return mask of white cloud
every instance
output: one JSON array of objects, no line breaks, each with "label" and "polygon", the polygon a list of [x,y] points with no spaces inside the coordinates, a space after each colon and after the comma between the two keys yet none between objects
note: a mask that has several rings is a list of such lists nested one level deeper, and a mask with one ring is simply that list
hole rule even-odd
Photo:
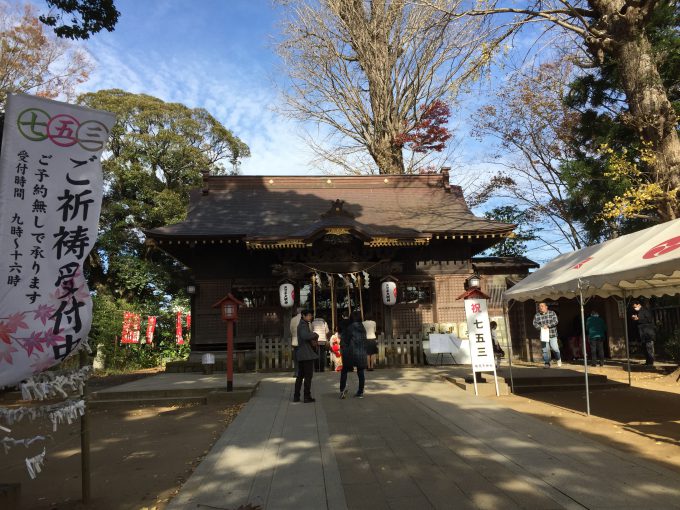
[{"label": "white cloud", "polygon": [[245,174],[303,174],[316,173],[309,163],[312,156],[307,146],[298,135],[299,129],[296,123],[274,112],[272,108],[278,97],[270,86],[266,71],[256,65],[248,69],[237,67],[224,60],[213,62],[198,59],[191,62],[178,58],[166,59],[154,52],[131,54],[111,44],[95,41],[90,46],[89,51],[97,66],[89,81],[82,85],[79,92],[87,92],[110,88],[119,88],[129,92],[149,94],[165,101],[182,103],[190,107],[203,107],[250,146],[252,156],[244,161],[240,171]]}]

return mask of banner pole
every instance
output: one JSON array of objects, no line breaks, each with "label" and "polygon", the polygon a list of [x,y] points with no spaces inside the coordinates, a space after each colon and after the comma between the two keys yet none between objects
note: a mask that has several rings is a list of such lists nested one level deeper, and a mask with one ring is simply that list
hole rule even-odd
[{"label": "banner pole", "polygon": [[[91,497],[90,455],[89,411],[87,380],[84,385],[81,397],[85,401],[84,411],[80,421],[81,429],[81,495],[83,504],[88,505]],[[81,369],[87,365],[87,351],[82,347],[79,353],[79,362]]]},{"label": "banner pole", "polygon": [[582,282],[579,278],[580,307],[582,330],[582,345],[584,361],[585,392],[586,392],[587,415],[590,416],[590,403],[589,392],[588,369],[587,357],[586,340],[585,322],[584,309],[584,299],[582,286]]}]

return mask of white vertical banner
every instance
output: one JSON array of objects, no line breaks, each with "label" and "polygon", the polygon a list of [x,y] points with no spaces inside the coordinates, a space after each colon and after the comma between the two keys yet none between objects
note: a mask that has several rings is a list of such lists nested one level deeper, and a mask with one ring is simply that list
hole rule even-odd
[{"label": "white vertical banner", "polygon": [[[466,315],[472,367],[476,393],[477,393],[476,378],[476,372],[485,372],[490,371],[494,373],[494,378],[496,378],[495,360],[494,356],[492,339],[486,299],[465,299],[464,303]],[[498,385],[496,379],[496,393],[499,394]]]},{"label": "white vertical banner", "polygon": [[59,363],[75,351],[87,337],[92,323],[92,304],[82,265],[96,241],[103,189],[100,158],[116,118],[112,114],[22,94],[8,95],[0,160],[0,312],[0,387],[13,384]]}]

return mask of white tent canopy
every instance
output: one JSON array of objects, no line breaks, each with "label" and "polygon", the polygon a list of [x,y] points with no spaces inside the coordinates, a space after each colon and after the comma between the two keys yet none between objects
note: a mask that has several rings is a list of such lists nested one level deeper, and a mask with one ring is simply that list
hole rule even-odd
[{"label": "white tent canopy", "polygon": [[657,296],[680,293],[680,219],[678,219],[557,257],[504,293],[505,299],[518,301],[570,298],[585,297],[633,296]]}]

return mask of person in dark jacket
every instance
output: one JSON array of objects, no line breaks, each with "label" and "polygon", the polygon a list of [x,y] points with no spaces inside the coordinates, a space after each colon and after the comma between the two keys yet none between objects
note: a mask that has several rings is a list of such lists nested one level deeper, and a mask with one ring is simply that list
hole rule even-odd
[{"label": "person in dark jacket", "polygon": [[298,342],[297,357],[299,369],[295,383],[293,402],[300,402],[300,391],[304,380],[304,403],[310,403],[315,401],[311,394],[311,386],[315,360],[318,358],[318,345],[315,349],[313,345],[319,336],[311,330],[311,323],[313,316],[312,311],[306,310],[302,312],[300,323],[298,325],[297,334]]},{"label": "person in dark jacket", "polygon": [[654,318],[652,313],[648,308],[644,308],[640,302],[634,302],[633,304],[634,314],[632,315],[632,319],[637,322],[640,339],[646,359],[646,365],[654,365],[654,342],[656,338],[656,328]]},{"label": "person in dark jacket", "polygon": [[346,382],[347,384],[347,374],[356,368],[359,382],[359,387],[354,397],[363,398],[365,382],[365,370],[367,366],[366,337],[366,331],[362,323],[361,316],[361,312],[352,312],[350,325],[345,329],[345,333],[341,337],[341,351],[343,354],[343,364],[340,381],[340,398],[344,399],[347,395]]},{"label": "person in dark jacket", "polygon": [[338,325],[338,332],[341,338],[346,334],[347,330],[347,328],[351,325],[351,321],[348,316],[347,312],[343,312],[342,317],[339,322]]}]

